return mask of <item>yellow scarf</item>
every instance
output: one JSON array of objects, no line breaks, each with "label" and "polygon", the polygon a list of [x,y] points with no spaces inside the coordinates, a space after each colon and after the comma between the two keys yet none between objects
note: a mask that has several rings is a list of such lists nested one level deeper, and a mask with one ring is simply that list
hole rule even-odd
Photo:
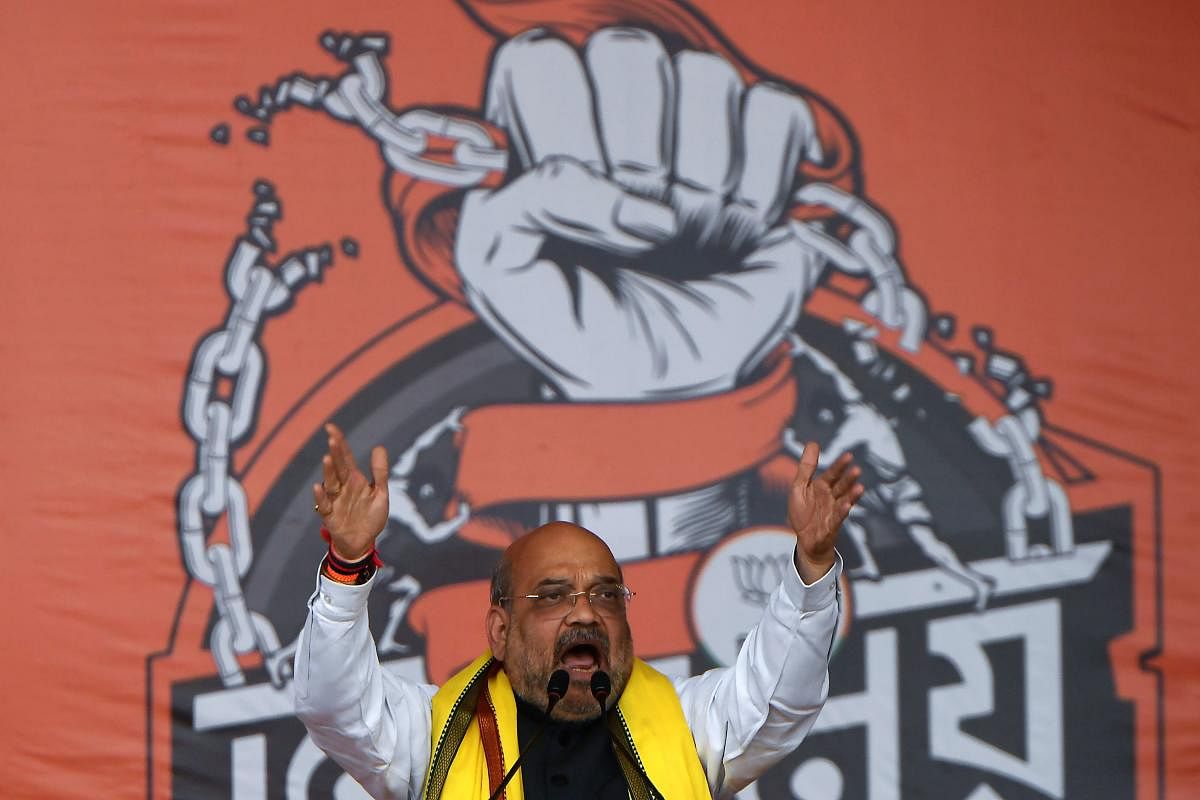
[{"label": "yellow scarf", "polygon": [[[442,686],[432,700],[433,748],[423,796],[427,800],[486,800],[518,755],[516,701],[506,674],[489,654],[483,654]],[[663,796],[671,800],[690,800],[710,797],[707,779],[674,687],[668,679],[638,658],[616,708],[608,716],[609,729],[622,740]],[[648,796],[642,782],[619,748],[614,748],[635,800]],[[508,800],[524,800],[521,774],[511,780],[502,796]]]}]

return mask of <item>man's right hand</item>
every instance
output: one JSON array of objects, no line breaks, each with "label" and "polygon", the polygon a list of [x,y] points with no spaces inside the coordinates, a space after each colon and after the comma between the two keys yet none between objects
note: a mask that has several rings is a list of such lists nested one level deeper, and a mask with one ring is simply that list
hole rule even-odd
[{"label": "man's right hand", "polygon": [[313,485],[315,508],[330,536],[334,555],[345,561],[358,561],[372,552],[376,538],[383,530],[388,518],[388,458],[385,448],[377,446],[371,450],[370,464],[372,476],[371,481],[358,469],[353,455],[340,428],[328,422],[324,427],[328,435],[328,451],[322,459],[322,482]]}]

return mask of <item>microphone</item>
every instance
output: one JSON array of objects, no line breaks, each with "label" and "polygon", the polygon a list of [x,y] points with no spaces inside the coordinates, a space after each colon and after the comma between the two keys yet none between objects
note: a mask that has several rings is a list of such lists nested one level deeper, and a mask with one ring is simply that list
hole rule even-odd
[{"label": "microphone", "polygon": [[[632,754],[620,737],[610,728],[610,739],[624,757],[634,768],[644,781],[646,786],[650,793],[651,800],[665,800],[665,798],[654,785],[636,757]],[[602,717],[607,714],[607,700],[611,693],[611,679],[607,673],[597,670],[592,676],[590,683],[591,692],[600,705]]]},{"label": "microphone", "polygon": [[606,703],[607,699],[611,693],[611,681],[609,676],[605,671],[598,670],[591,675],[590,686],[591,692],[600,705],[603,716],[607,712]]},{"label": "microphone", "polygon": [[553,708],[565,695],[569,689],[570,677],[568,672],[562,668],[552,673],[547,686],[548,703],[545,712],[545,718],[540,726],[525,748],[519,753],[518,757],[498,787],[491,795],[489,800],[495,800],[500,796],[519,768],[525,755],[529,752],[540,738],[550,723],[550,715]]}]

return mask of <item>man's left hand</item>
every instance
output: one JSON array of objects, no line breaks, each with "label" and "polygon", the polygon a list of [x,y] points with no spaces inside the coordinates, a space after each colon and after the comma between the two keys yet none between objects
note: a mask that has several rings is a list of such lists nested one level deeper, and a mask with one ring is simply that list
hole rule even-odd
[{"label": "man's left hand", "polygon": [[811,584],[823,577],[835,563],[835,545],[840,526],[865,489],[858,481],[861,471],[849,453],[844,454],[827,470],[814,480],[820,454],[819,447],[815,442],[808,442],[804,447],[796,476],[790,489],[788,503],[788,521],[797,537],[795,560],[799,575],[806,584]]}]

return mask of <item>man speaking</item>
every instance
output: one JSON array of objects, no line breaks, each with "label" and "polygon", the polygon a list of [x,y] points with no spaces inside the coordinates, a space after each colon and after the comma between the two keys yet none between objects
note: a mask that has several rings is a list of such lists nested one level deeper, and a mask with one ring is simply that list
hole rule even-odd
[{"label": "man speaking", "polygon": [[768,602],[762,619],[746,638],[735,665],[672,682],[636,657],[625,610],[633,595],[608,547],[593,533],[570,523],[552,522],[528,533],[507,548],[493,576],[490,605],[482,614],[488,650],[440,688],[405,681],[381,669],[365,611],[376,565],[374,542],[388,520],[388,456],[381,446],[371,451],[371,481],[358,468],[341,431],[331,424],[321,483],[314,486],[315,507],[331,540],[295,656],[296,711],[315,743],[377,798],[419,798],[537,800],[541,798],[730,798],[798,745],[814,723],[827,694],[827,665],[837,621],[840,562],[834,547],[840,525],[864,489],[848,454],[817,478],[818,446],[806,445],[789,495],[787,517],[797,539],[793,565]]}]

